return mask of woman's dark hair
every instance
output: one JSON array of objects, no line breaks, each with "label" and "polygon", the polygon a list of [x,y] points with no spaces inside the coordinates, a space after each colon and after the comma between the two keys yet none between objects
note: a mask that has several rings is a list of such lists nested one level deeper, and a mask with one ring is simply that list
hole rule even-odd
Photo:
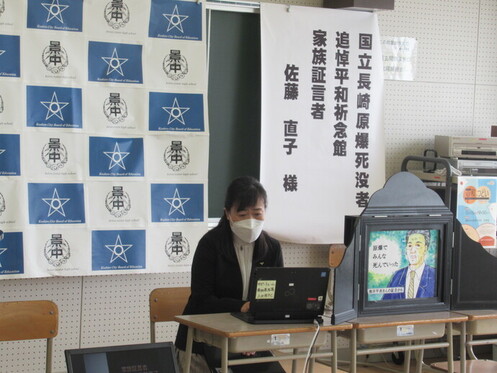
[{"label": "woman's dark hair", "polygon": [[[267,195],[265,190],[261,183],[256,178],[249,176],[244,176],[233,179],[229,186],[228,186],[225,199],[224,208],[228,211],[235,205],[238,211],[242,210],[248,207],[254,206],[261,197],[266,208],[267,204]],[[236,260],[236,255],[234,251],[229,248],[233,246],[233,235],[225,211],[223,214],[216,228],[222,231],[223,243],[221,250],[224,251],[225,255],[233,257],[233,260]],[[268,248],[267,237],[263,231],[256,241],[256,249],[260,257],[264,256]]]},{"label": "woman's dark hair", "polygon": [[[267,194],[263,186],[256,178],[249,176],[243,176],[233,179],[227,189],[225,198],[224,207],[227,212],[234,206],[237,206],[237,211],[245,210],[248,207],[253,206],[262,198],[265,207],[267,207]],[[225,213],[224,212],[219,222],[219,225],[225,224],[229,224]]]},{"label": "woman's dark hair", "polygon": [[238,204],[238,211],[239,211],[256,204],[261,197],[266,208],[267,205],[267,195],[264,188],[256,178],[249,176],[243,176],[233,180],[230,184],[227,189],[224,206],[228,210],[232,208],[236,204]]}]

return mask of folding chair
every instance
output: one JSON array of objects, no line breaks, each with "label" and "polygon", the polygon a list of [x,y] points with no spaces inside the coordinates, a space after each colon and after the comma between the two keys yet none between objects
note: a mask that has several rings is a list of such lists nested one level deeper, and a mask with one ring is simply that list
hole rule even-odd
[{"label": "folding chair", "polygon": [[28,301],[0,302],[0,341],[10,341],[36,339],[47,339],[46,356],[46,372],[51,373],[52,369],[52,349],[53,339],[58,333],[58,308],[56,304],[51,301],[43,300],[38,301]]},{"label": "folding chair", "polygon": [[164,322],[173,321],[174,316],[181,315],[187,302],[190,292],[190,287],[173,287],[171,288],[159,288],[152,290],[149,297],[150,313],[150,326],[151,342],[156,343],[156,322]]}]

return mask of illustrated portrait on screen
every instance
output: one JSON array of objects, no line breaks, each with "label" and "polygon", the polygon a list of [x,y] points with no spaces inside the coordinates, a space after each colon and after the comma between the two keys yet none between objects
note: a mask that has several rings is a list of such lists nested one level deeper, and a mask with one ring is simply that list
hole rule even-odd
[{"label": "illustrated portrait on screen", "polygon": [[439,230],[418,229],[416,230],[396,230],[374,231],[370,232],[368,247],[368,282],[367,286],[368,296],[368,301],[425,298],[437,297],[436,291],[437,287],[437,264],[439,237]]}]

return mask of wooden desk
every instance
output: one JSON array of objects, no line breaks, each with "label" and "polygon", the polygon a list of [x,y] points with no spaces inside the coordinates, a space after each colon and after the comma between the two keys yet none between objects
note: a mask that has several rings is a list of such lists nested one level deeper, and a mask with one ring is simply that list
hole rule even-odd
[{"label": "wooden desk", "polygon": [[[416,369],[418,373],[422,371],[423,350],[428,349],[447,347],[449,367],[449,372],[453,373],[453,342],[452,323],[463,323],[469,318],[459,313],[449,312],[433,312],[429,313],[421,313],[397,315],[362,317],[349,321],[353,326],[351,333],[351,360],[350,373],[357,373],[357,356],[390,352],[406,351],[404,371],[408,373],[410,368],[410,351],[420,351]],[[393,342],[405,342],[405,345],[400,345],[388,347],[366,348],[358,349],[358,344],[366,344],[391,343]],[[425,340],[441,338],[447,333],[447,341],[426,343]],[[413,341],[418,342],[413,345]]]},{"label": "wooden desk", "polygon": [[[191,315],[175,316],[174,320],[189,327],[186,348],[187,364],[186,373],[189,369],[193,340],[206,343],[221,349],[221,373],[227,373],[229,365],[236,365],[305,358],[307,354],[298,354],[296,348],[309,348],[317,328],[312,324],[249,324],[234,317],[227,313]],[[337,372],[337,353],[336,332],[353,328],[351,324],[330,325],[326,323],[320,327],[320,332],[316,341],[316,346],[322,346],[326,340],[326,332],[331,333],[331,350],[327,352],[314,352],[311,359],[321,357],[332,357],[332,372]],[[278,356],[244,359],[228,360],[228,352],[239,352],[273,350],[280,350],[283,349],[293,349],[294,354],[286,356]],[[292,371],[296,370],[293,364]]]}]

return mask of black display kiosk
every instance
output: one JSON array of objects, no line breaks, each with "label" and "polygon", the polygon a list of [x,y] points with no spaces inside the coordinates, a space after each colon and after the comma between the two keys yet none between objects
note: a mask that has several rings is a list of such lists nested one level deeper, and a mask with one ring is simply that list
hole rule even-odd
[{"label": "black display kiosk", "polygon": [[[333,322],[337,324],[359,316],[441,311],[450,309],[450,285],[452,269],[452,256],[453,214],[445,205],[437,193],[430,189],[416,176],[408,172],[401,172],[392,176],[386,183],[384,187],[372,195],[367,207],[359,217],[346,217],[345,228],[345,242],[347,248],[341,263],[335,271],[334,288],[334,303]],[[412,286],[409,276],[415,277],[408,268],[418,268],[417,284]]]},{"label": "black display kiosk", "polygon": [[[497,309],[497,258],[489,253],[478,243],[469,238],[455,217],[437,193],[430,189],[414,174],[403,171],[392,176],[382,189],[373,194],[368,205],[360,216],[345,216],[344,244],[347,246],[340,265],[335,268],[333,307],[333,323],[337,324],[360,316],[371,315],[380,315],[453,310]],[[428,243],[427,266],[432,267],[435,280],[431,282],[432,291],[409,298],[407,280],[402,283],[398,281],[393,287],[395,274],[400,272],[401,268],[406,266],[409,260],[407,256],[408,234],[412,232],[429,231],[431,236]]]}]

